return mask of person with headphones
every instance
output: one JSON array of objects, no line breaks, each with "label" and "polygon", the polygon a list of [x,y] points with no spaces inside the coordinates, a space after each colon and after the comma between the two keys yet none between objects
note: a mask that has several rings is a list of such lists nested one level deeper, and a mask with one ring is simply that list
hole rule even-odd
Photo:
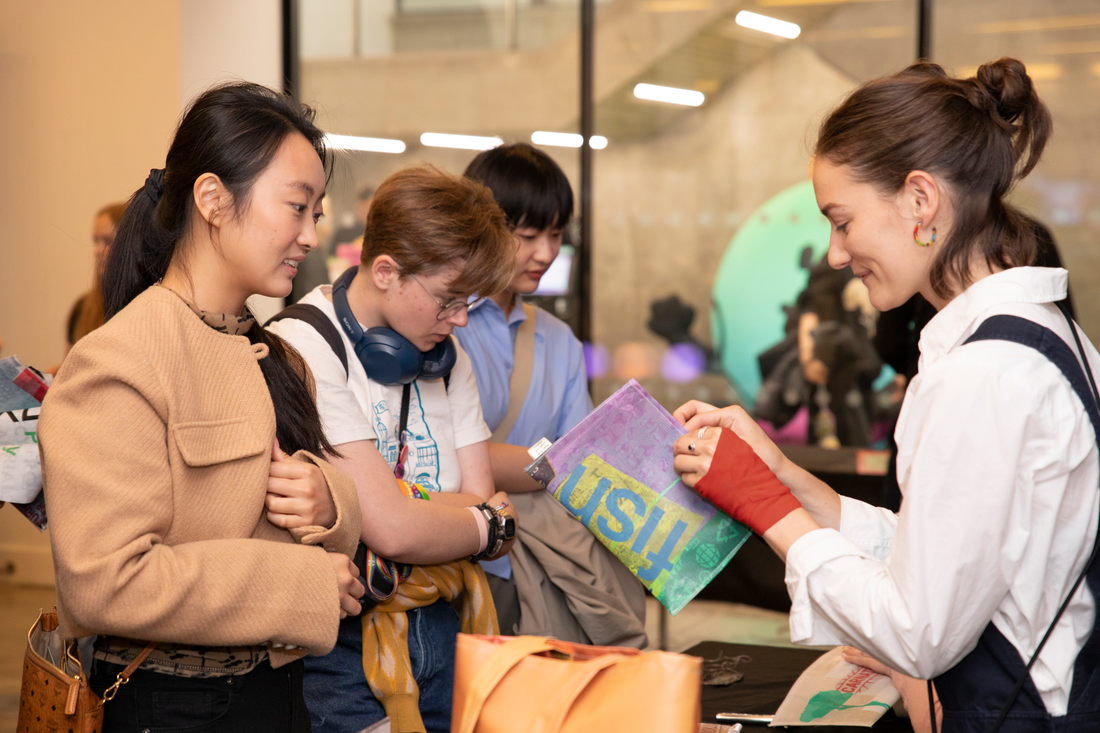
[{"label": "person with headphones", "polygon": [[[462,630],[496,634],[498,624],[483,570],[474,561],[506,554],[515,531],[515,514],[504,493],[494,493],[487,440],[491,434],[482,417],[477,388],[469,358],[450,334],[466,322],[471,296],[501,291],[512,279],[516,247],[503,215],[485,186],[426,167],[414,167],[394,174],[379,186],[366,223],[361,264],[345,272],[333,286],[321,285],[277,317],[269,327],[301,352],[315,377],[317,403],[328,438],[340,456],[331,460],[356,483],[363,514],[361,569],[379,604],[361,617],[344,620],[334,652],[307,662],[305,690],[315,732],[360,730],[388,715],[395,731],[447,731],[450,726],[454,639],[461,626],[450,601],[465,595]],[[393,573],[401,580],[388,599],[382,586]]]}]

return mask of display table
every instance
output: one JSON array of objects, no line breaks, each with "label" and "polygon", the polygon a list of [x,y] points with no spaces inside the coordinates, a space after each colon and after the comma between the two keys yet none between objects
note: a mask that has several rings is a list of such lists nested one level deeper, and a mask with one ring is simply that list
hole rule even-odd
[{"label": "display table", "polygon": [[[700,657],[704,660],[704,679],[710,668],[720,664],[723,671],[735,670],[743,674],[742,680],[723,686],[702,686],[702,723],[722,723],[714,717],[718,713],[774,714],[799,675],[815,661],[823,652],[816,650],[773,647],[706,641],[694,646],[683,653]],[[871,728],[836,726],[801,726],[792,730],[812,732],[853,733],[857,731],[870,731],[874,733],[912,733],[913,729],[908,719],[897,717],[891,710]],[[746,733],[766,730],[766,726],[744,724]]]}]

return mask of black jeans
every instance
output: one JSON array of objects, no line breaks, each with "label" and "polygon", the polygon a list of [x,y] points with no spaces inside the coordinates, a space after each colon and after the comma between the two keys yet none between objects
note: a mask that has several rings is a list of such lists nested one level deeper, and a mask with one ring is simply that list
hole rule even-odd
[{"label": "black jeans", "polygon": [[[303,664],[300,660],[274,670],[267,661],[244,675],[200,679],[179,677],[139,669],[104,708],[104,733],[150,733],[184,731],[195,733],[258,731],[277,733],[311,733],[311,726],[302,691]],[[95,659],[89,685],[99,695],[114,682],[122,666]]]}]

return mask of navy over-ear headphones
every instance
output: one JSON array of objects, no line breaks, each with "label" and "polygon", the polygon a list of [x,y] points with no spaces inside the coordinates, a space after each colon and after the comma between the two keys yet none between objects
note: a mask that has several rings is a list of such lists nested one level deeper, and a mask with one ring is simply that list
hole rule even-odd
[{"label": "navy over-ear headphones", "polygon": [[345,271],[332,286],[332,300],[339,323],[353,345],[355,353],[370,378],[384,385],[408,384],[419,378],[430,380],[444,378],[449,374],[457,359],[457,352],[451,335],[427,352],[422,352],[410,341],[392,329],[383,327],[373,327],[364,331],[351,311],[347,296],[347,288],[357,273],[359,267],[353,266]]}]

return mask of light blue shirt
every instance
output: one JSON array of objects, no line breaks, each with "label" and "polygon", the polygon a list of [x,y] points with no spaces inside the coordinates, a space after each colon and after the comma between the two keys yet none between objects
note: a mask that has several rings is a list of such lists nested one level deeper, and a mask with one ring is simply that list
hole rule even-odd
[{"label": "light blue shirt", "polygon": [[[556,441],[592,410],[582,345],[565,323],[544,310],[538,309],[536,318],[533,366],[530,386],[521,412],[505,443],[530,447],[543,438]],[[495,430],[507,413],[514,360],[514,346],[519,324],[527,318],[518,298],[511,312],[507,317],[494,301],[487,299],[470,309],[468,326],[454,329],[454,334],[471,359],[480,397],[483,417],[490,430]],[[511,577],[510,559],[506,556],[498,560],[480,563],[485,571],[507,578]]]},{"label": "light blue shirt", "polygon": [[[582,346],[565,323],[544,310],[537,309],[533,367],[530,387],[522,410],[505,443],[529,447],[544,437],[554,442],[592,410]],[[519,325],[527,317],[518,300],[508,317],[494,301],[486,299],[470,310],[468,326],[454,329],[454,334],[471,359],[480,397],[483,418],[492,431],[503,421],[508,407],[510,382],[514,361],[514,344]]]}]

